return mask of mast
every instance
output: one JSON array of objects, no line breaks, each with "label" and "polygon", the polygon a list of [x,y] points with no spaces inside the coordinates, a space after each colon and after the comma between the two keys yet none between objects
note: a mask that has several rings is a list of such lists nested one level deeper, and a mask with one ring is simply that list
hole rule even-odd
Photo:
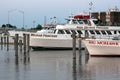
[{"label": "mast", "polygon": [[91,15],[93,3],[91,1],[89,4],[89,13],[91,19]]}]

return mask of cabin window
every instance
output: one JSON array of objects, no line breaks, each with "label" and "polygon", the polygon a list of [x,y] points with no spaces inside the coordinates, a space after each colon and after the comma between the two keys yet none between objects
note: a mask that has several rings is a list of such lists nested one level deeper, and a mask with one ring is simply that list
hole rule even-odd
[{"label": "cabin window", "polygon": [[114,31],[114,34],[117,34],[117,31]]},{"label": "cabin window", "polygon": [[95,34],[94,31],[90,30],[88,31],[92,34]]},{"label": "cabin window", "polygon": [[87,24],[88,24],[88,21],[87,20],[83,20],[84,23]]},{"label": "cabin window", "polygon": [[80,20],[79,24],[83,24],[85,22],[81,21]]},{"label": "cabin window", "polygon": [[112,35],[111,31],[106,31],[108,35]]},{"label": "cabin window", "polygon": [[94,20],[93,19],[94,24],[98,25],[98,21]]},{"label": "cabin window", "polygon": [[97,19],[99,20],[93,20],[94,24],[99,25],[101,25],[101,20]]},{"label": "cabin window", "polygon": [[120,31],[117,32],[120,34]]},{"label": "cabin window", "polygon": [[77,21],[75,20],[73,20],[73,24],[77,24]]},{"label": "cabin window", "polygon": [[103,30],[101,31],[103,35],[106,35],[106,32]]},{"label": "cabin window", "polygon": [[79,34],[83,34],[81,30],[77,30],[77,31]]},{"label": "cabin window", "polygon": [[69,21],[71,20],[67,20],[67,23],[71,22]]},{"label": "cabin window", "polygon": [[96,34],[100,35],[100,32],[97,30],[95,30]]},{"label": "cabin window", "polygon": [[71,30],[73,34],[74,31],[76,35],[77,34],[75,30]]},{"label": "cabin window", "polygon": [[65,31],[67,34],[71,34],[69,30],[65,30]]},{"label": "cabin window", "polygon": [[65,34],[63,30],[58,30],[58,34]]},{"label": "cabin window", "polygon": [[56,33],[56,30],[54,30],[54,33]]}]

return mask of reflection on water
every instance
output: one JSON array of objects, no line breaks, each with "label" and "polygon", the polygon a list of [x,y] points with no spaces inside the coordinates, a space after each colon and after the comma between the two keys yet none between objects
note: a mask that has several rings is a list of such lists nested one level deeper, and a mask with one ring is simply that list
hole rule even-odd
[{"label": "reflection on water", "polygon": [[115,57],[117,58],[113,57],[90,57],[90,59],[89,59],[87,64],[79,66],[79,76],[78,74],[79,78],[76,80],[119,80],[120,78],[120,61],[119,63],[120,58],[118,57],[119,58]]},{"label": "reflection on water", "polygon": [[117,58],[91,58],[88,63],[87,66],[86,70],[87,70],[91,73],[88,73],[92,75],[90,76],[94,79],[99,79],[100,78],[102,80],[116,80],[120,79],[120,61],[119,63],[120,59],[119,57]]},{"label": "reflection on water", "polygon": [[4,46],[2,50],[0,50],[0,80],[119,80],[120,78],[120,58],[118,57],[90,57],[88,60],[88,56],[85,55],[84,52],[85,51],[81,52],[81,57],[80,58],[77,51],[77,57],[75,61],[73,58],[72,50],[62,51],[30,51],[30,61],[26,60],[25,62],[22,56],[24,54],[20,52],[19,51],[19,55],[20,55],[18,60],[16,64],[15,56],[14,47],[10,46],[9,51],[4,51],[6,50]]}]

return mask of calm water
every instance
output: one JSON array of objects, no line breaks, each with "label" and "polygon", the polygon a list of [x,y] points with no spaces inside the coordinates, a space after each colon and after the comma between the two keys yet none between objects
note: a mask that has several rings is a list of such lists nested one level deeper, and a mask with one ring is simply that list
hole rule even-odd
[{"label": "calm water", "polygon": [[26,63],[22,57],[23,53],[19,53],[19,61],[17,64],[16,62],[14,54],[15,54],[13,46],[10,46],[10,50],[8,51],[6,51],[6,47],[3,47],[2,51],[0,48],[0,80],[120,80],[120,57],[90,57],[88,60],[85,56],[84,52],[82,52],[82,58],[79,60],[78,52],[77,54],[76,67],[75,65],[72,54],[72,50],[62,51],[30,51],[30,61],[26,61]]}]

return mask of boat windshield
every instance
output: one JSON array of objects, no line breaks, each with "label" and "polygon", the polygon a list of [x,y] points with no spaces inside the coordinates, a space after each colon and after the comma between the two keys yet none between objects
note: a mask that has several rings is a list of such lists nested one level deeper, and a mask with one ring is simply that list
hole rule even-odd
[{"label": "boat windshield", "polygon": [[88,21],[84,19],[67,19],[67,23],[70,24],[88,24]]},{"label": "boat windshield", "polygon": [[84,20],[79,20],[77,21],[81,24],[88,24],[88,22],[85,18]]},{"label": "boat windshield", "polygon": [[73,24],[77,24],[79,23],[75,20],[73,20],[72,22]]},{"label": "boat windshield", "polygon": [[41,30],[36,32],[39,33],[54,33],[54,29],[48,28],[44,28]]},{"label": "boat windshield", "polygon": [[93,20],[94,24],[98,26],[101,25],[101,21],[97,20]]}]

